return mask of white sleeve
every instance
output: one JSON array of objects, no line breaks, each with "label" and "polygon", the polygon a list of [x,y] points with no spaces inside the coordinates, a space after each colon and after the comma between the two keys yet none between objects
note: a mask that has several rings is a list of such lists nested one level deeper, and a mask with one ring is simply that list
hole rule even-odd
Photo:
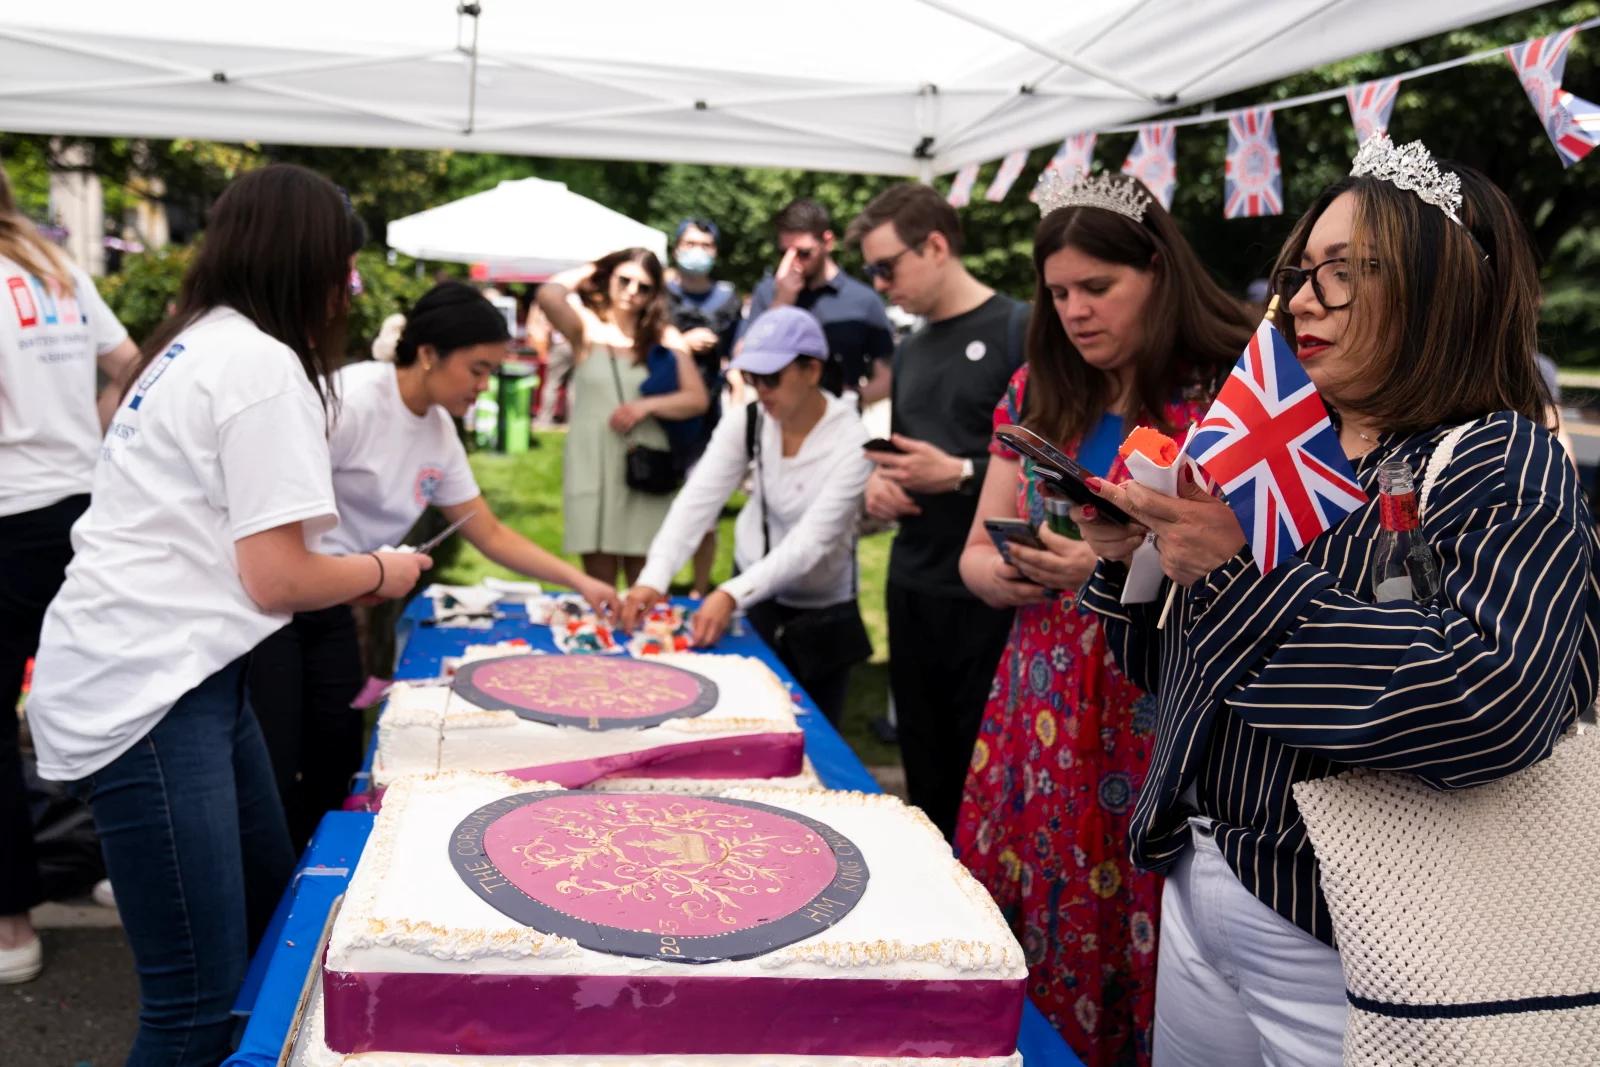
[{"label": "white sleeve", "polygon": [[87,275],[75,272],[76,299],[87,320],[97,355],[106,355],[128,338],[128,332],[117,319]]},{"label": "white sleeve", "polygon": [[433,504],[448,507],[469,502],[477,498],[481,492],[471,469],[466,451],[455,431],[455,424],[442,409],[439,413],[444,433],[448,435],[444,448],[443,475],[441,483],[435,494]]},{"label": "white sleeve", "polygon": [[232,535],[236,541],[260,532],[295,522],[306,523],[307,541],[337,524],[323,411],[314,394],[305,388],[293,388],[252,403],[228,417],[218,429],[218,448]]},{"label": "white sleeve", "polygon": [[826,554],[842,541],[853,538],[862,495],[873,466],[861,449],[867,435],[859,420],[853,425],[858,432],[842,433],[836,440],[836,453],[821,486],[804,511],[800,519],[762,559],[720,586],[741,608],[770,598],[816,567]]},{"label": "white sleeve", "polygon": [[673,501],[667,516],[652,541],[638,583],[665,593],[675,574],[690,558],[730,497],[739,487],[748,468],[744,441],[747,407],[725,410],[703,454]]}]

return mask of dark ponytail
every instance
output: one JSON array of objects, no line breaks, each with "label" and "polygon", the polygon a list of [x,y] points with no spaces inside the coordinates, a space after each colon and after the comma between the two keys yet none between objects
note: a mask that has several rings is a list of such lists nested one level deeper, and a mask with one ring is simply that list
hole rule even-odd
[{"label": "dark ponytail", "polygon": [[423,345],[432,345],[442,360],[455,350],[482,344],[504,343],[511,337],[503,314],[476,289],[461,282],[447,281],[437,285],[420,298],[407,316],[405,325],[395,348],[395,365],[405,367],[414,364]]}]

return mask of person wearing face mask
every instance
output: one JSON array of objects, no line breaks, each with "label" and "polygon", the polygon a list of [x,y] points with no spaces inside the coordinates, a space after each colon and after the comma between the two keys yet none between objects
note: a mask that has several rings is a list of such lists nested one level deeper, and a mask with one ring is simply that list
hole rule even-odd
[{"label": "person wearing face mask", "polygon": [[[428,506],[436,507],[450,523],[471,515],[459,534],[493,562],[538,580],[570,586],[599,611],[620,606],[613,589],[513,531],[492,514],[476,483],[456,427],[508,355],[509,333],[503,313],[471,286],[452,281],[439,284],[419,299],[401,325],[392,363],[371,361],[346,365],[333,378],[340,399],[328,445],[340,524],[322,539],[322,550],[352,556],[400,544]],[[361,762],[362,712],[349,706],[364,681],[357,627],[349,604],[295,614],[293,621],[258,646],[250,661],[249,686],[297,851],[305,845],[323,813],[340,805]]]},{"label": "person wearing face mask", "polygon": [[755,287],[745,321],[747,328],[770,307],[790,305],[809,311],[818,319],[827,337],[833,358],[839,363],[846,392],[856,394],[871,360],[890,356],[894,350],[894,332],[882,302],[871,287],[841,269],[833,258],[835,239],[828,211],[813,199],[800,198],[785,206],[772,220],[781,261],[775,273],[762,279]]},{"label": "person wearing face mask", "polygon": [[[1150,1062],[1161,879],[1134,870],[1125,849],[1133,798],[1141,788],[1155,737],[1145,695],[1113,664],[1099,617],[1078,612],[1074,595],[1096,565],[1093,551],[1080,540],[1050,527],[1032,462],[995,441],[959,568],[968,588],[987,605],[1017,611],[974,748],[956,830],[957,855],[994,896],[1029,951],[1031,998],[1088,1067]],[[1117,448],[1134,425],[1151,425],[1178,438],[1200,418],[1252,332],[1251,316],[1213,282],[1167,212],[1137,179],[1108,175],[1066,178],[1050,175],[1037,194],[1042,216],[1034,243],[1036,291],[1025,365],[1016,372],[993,415],[993,425],[1024,424],[1092,472],[1114,482],[1128,477]],[[988,518],[1026,519],[1045,547],[1011,543],[1003,556],[984,527]]]},{"label": "person wearing face mask", "polygon": [[[630,584],[637,579],[650,543],[671,505],[671,495],[634,489],[627,481],[628,450],[632,444],[666,453],[671,445],[660,420],[681,420],[704,414],[709,404],[706,388],[678,331],[669,323],[662,266],[653,252],[630,247],[559,275],[539,287],[537,299],[541,310],[573,346],[572,400],[563,460],[564,551],[581,556],[584,572],[614,587],[620,572]],[[652,354],[674,365],[675,388],[648,396],[643,394]]]},{"label": "person wearing face mask", "polygon": [[750,326],[733,366],[746,374],[759,399],[725,417],[652,543],[644,570],[626,598],[621,622],[630,631],[662,596],[670,579],[691,553],[699,534],[750,475],[753,489],[735,524],[735,576],[707,596],[692,619],[695,646],[711,646],[724,634],[735,611],[742,610],[831,722],[838,723],[864,634],[858,610],[854,527],[860,495],[871,468],[861,450],[868,436],[852,404],[839,398],[837,367],[831,367],[825,336],[816,318],[796,307],[773,308]]},{"label": "person wearing face mask", "polygon": [[[1165,873],[1154,1050],[1156,1065],[1339,1064],[1348,1002],[1331,918],[1293,785],[1364,767],[1408,774],[1441,791],[1499,780],[1545,758],[1564,728],[1593,704],[1600,675],[1600,545],[1574,469],[1544,424],[1548,400],[1534,361],[1539,286],[1531,246],[1515,210],[1502,192],[1470,167],[1436,163],[1419,142],[1398,149],[1380,135],[1365,142],[1350,176],[1324,190],[1285,242],[1274,275],[1281,327],[1337,424],[1338,437],[1369,500],[1263,576],[1232,509],[1190,484],[1168,498],[1132,485],[1090,484],[1138,521],[1118,528],[1080,507],[1073,512],[1100,561],[1082,599],[1103,621],[1112,650],[1132,679],[1155,693],[1158,743],[1131,823],[1132,858],[1140,867]],[[1420,534],[1437,567],[1437,589],[1420,599],[1380,599],[1369,561],[1389,502],[1379,492],[1379,468],[1405,467],[1417,486],[1433,466],[1433,491],[1421,512]],[[1130,551],[1151,531],[1174,589],[1164,627],[1157,622],[1164,593],[1151,606],[1120,603]],[[1518,1011],[1519,1001],[1459,1005],[1466,1021]]]},{"label": "person wearing face mask", "polygon": [[[677,269],[670,273],[667,284],[670,317],[696,364],[707,389],[710,405],[688,459],[692,463],[704,449],[720,417],[724,362],[728,359],[741,321],[742,303],[733,284],[712,278],[718,251],[719,232],[715,223],[701,217],[681,221],[676,232],[674,259]],[[716,525],[710,527],[693,555],[692,596],[703,597],[711,586],[711,572],[716,553]]]},{"label": "person wearing face mask", "polygon": [[984,476],[992,413],[1022,357],[1028,305],[999,294],[972,276],[960,261],[963,236],[957,212],[930,186],[904,182],[882,192],[851,222],[846,239],[859,244],[874,286],[904,311],[925,321],[898,346],[890,373],[892,450],[873,450],[866,455],[877,466],[864,494],[867,513],[878,521],[900,523],[891,551],[886,594],[890,651],[890,682],[909,797],[947,836],[952,836],[963,783],[994,670],[1011,627],[1011,610],[982,604],[962,583],[958,563]]}]

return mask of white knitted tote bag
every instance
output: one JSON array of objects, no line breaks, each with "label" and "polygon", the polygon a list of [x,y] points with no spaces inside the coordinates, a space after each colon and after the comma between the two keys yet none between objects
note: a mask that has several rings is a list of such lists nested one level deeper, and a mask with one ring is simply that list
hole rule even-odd
[{"label": "white knitted tote bag", "polygon": [[[1438,791],[1407,775],[1358,769],[1330,778],[1299,783],[1293,790],[1320,865],[1321,884],[1333,919],[1350,1005],[1343,1050],[1345,1064],[1363,1067],[1455,1067],[1459,1065],[1600,1065],[1600,810],[1600,729],[1577,727],[1556,743],[1550,758],[1501,781],[1457,791]],[[1423,511],[1433,484],[1466,426],[1446,437],[1430,461],[1420,497]]]}]

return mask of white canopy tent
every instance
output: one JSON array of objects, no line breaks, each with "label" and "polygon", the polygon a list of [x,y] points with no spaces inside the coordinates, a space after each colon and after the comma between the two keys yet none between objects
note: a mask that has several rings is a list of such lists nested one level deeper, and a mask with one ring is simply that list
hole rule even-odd
[{"label": "white canopy tent", "polygon": [[800,5],[763,5],[744,0],[703,0],[688,6],[636,0],[561,5],[519,0],[416,0],[274,0],[264,6],[197,0],[68,0],[52,4],[6,3],[0,13],[0,128],[9,131],[457,149],[525,154],[763,165],[930,176],[1079,131],[1128,122],[1266,82],[1334,60],[1535,5],[1525,0],[812,0]]},{"label": "white canopy tent", "polygon": [[497,187],[390,222],[387,229],[387,245],[417,259],[486,264],[488,277],[544,276],[596,258],[617,249],[638,246],[648,248],[665,260],[667,235],[571,191],[562,183],[534,178],[501,182]]}]

